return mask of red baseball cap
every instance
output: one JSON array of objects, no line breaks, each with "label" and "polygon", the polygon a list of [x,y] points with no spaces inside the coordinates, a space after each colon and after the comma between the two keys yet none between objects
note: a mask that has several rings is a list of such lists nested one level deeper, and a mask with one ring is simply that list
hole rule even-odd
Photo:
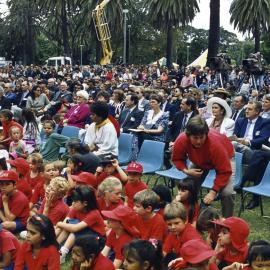
[{"label": "red baseball cap", "polygon": [[140,163],[134,162],[130,162],[132,163],[129,163],[126,169],[126,172],[132,172],[141,173],[142,175],[143,171],[143,167]]},{"label": "red baseball cap", "polygon": [[120,221],[126,231],[131,235],[135,237],[139,237],[140,235],[138,230],[134,225],[136,222],[136,215],[134,211],[129,207],[124,205],[120,205],[111,211],[101,211],[102,215],[107,218],[115,220]]},{"label": "red baseball cap", "polygon": [[185,261],[192,264],[197,264],[202,262],[216,255],[216,252],[209,247],[203,240],[195,239],[191,240],[190,240],[183,244],[181,248],[180,253],[184,260]]},{"label": "red baseball cap", "polygon": [[7,164],[8,162],[11,166],[15,167],[18,173],[24,175],[22,176],[26,176],[28,172],[29,174],[30,168],[30,167],[27,161],[23,158],[20,158],[20,157],[13,160],[7,160]]},{"label": "red baseball cap", "polygon": [[0,181],[12,181],[17,182],[18,180],[18,175],[15,171],[9,170],[5,170],[1,172],[0,175]]},{"label": "red baseball cap", "polygon": [[71,175],[72,178],[75,182],[83,184],[90,185],[94,188],[96,188],[98,184],[97,185],[97,180],[95,175],[91,173],[86,172],[82,172],[78,175]]},{"label": "red baseball cap", "polygon": [[248,236],[250,231],[248,223],[244,220],[240,218],[236,217],[230,217],[221,221],[217,220],[218,221],[213,221],[211,222],[220,226],[228,228],[230,232],[230,236],[232,244],[234,248],[240,251],[245,250],[248,242],[247,241]]}]

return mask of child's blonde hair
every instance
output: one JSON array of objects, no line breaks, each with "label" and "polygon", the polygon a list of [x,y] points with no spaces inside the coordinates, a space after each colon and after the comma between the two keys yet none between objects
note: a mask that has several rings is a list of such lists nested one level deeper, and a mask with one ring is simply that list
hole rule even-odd
[{"label": "child's blonde hair", "polygon": [[16,126],[12,126],[10,129],[10,131],[9,132],[11,136],[12,132],[16,131],[15,130],[20,132],[21,135],[21,131],[20,128]]},{"label": "child's blonde hair", "polygon": [[105,179],[98,187],[98,195],[102,197],[103,196],[104,196],[106,192],[110,192],[114,191],[114,188],[118,186],[122,189],[122,185],[121,181],[118,178],[112,176],[105,178]]},{"label": "child's blonde hair", "polygon": [[56,177],[51,180],[49,185],[54,187],[57,192],[59,198],[64,197],[69,189],[69,185],[67,180],[63,177],[57,176],[59,177]]},{"label": "child's blonde hair", "polygon": [[137,203],[142,205],[144,209],[150,206],[152,207],[152,211],[157,208],[159,200],[159,198],[157,194],[154,191],[147,189],[140,191],[135,194],[134,198],[134,202],[135,204]]},{"label": "child's blonde hair", "polygon": [[179,218],[185,222],[186,220],[187,222],[187,212],[183,204],[179,202],[173,202],[167,205],[166,206],[164,210],[164,219],[165,221],[177,218]]},{"label": "child's blonde hair", "polygon": [[62,160],[58,160],[53,162],[55,169],[57,169],[59,172],[60,175],[62,171],[66,165],[66,163]]},{"label": "child's blonde hair", "polygon": [[43,158],[41,154],[39,153],[32,153],[28,158],[28,162],[29,162],[31,158],[33,164],[37,164],[37,166],[38,172],[42,172],[44,171],[44,167]]}]

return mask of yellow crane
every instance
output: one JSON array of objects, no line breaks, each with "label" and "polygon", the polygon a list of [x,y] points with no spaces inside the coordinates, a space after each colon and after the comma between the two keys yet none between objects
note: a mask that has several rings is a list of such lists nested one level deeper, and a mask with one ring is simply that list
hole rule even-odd
[{"label": "yellow crane", "polygon": [[107,20],[106,15],[104,11],[105,6],[111,1],[109,0],[103,0],[100,4],[96,6],[96,8],[92,11],[92,15],[98,40],[102,43],[103,56],[100,62],[101,65],[106,65],[111,63],[112,55],[113,54],[111,46],[111,41],[110,43],[111,36]]}]

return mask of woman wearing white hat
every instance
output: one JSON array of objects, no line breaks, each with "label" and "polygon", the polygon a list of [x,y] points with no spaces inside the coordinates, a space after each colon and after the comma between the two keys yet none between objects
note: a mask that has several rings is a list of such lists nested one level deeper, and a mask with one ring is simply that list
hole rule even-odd
[{"label": "woman wearing white hat", "polygon": [[212,117],[208,118],[206,121],[209,127],[215,129],[216,131],[229,137],[233,135],[235,123],[233,119],[230,118],[232,114],[231,108],[225,100],[218,97],[213,97],[208,100],[207,105],[207,112],[212,113]]}]

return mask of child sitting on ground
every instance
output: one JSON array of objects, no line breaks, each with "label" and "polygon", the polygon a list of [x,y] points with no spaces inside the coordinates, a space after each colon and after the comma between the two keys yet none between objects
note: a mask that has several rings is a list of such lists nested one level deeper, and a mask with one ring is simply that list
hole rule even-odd
[{"label": "child sitting on ground", "polygon": [[248,252],[248,243],[247,239],[249,235],[249,225],[243,219],[236,217],[231,217],[221,221],[211,221],[215,224],[218,225],[220,233],[219,234],[219,238],[215,249],[218,255],[212,260],[221,268],[227,266],[235,262],[243,263],[246,261]]},{"label": "child sitting on ground", "polygon": [[67,218],[62,222],[58,222],[56,226],[56,230],[57,240],[59,244],[65,243],[60,249],[61,257],[61,263],[65,262],[66,255],[67,255],[74,244],[76,237],[87,234],[88,235],[95,235],[99,237],[105,237],[105,229],[104,222],[98,208],[94,189],[88,186],[83,186],[83,185],[76,188],[72,193],[72,198],[73,202],[72,207],[69,212]]},{"label": "child sitting on ground", "polygon": [[22,136],[20,128],[16,126],[14,126],[10,128],[10,136],[11,140],[9,148],[9,153],[12,158],[15,159],[18,157],[26,158],[28,154],[26,148],[26,144],[21,138]]},{"label": "child sitting on ground", "polygon": [[0,240],[1,244],[0,253],[0,269],[8,270],[12,270],[14,266],[16,255],[20,247],[20,244],[16,237],[10,232],[2,228],[1,224],[0,227]]},{"label": "child sitting on ground", "polygon": [[177,257],[181,257],[181,253],[180,250],[183,244],[190,240],[195,239],[201,239],[200,235],[192,225],[188,223],[188,219],[187,212],[185,208],[182,203],[176,202],[172,202],[165,207],[164,212],[164,218],[167,224],[169,231],[170,232],[165,241],[163,247],[163,255],[165,256],[170,253],[174,253]]},{"label": "child sitting on ground", "polygon": [[46,189],[45,196],[45,197],[42,202],[40,209],[38,211],[39,214],[42,214],[48,217],[55,226],[59,221],[63,221],[66,217],[69,211],[69,207],[64,203],[63,199],[67,193],[67,192],[69,188],[68,183],[66,179],[58,176],[52,179]]},{"label": "child sitting on ground", "polygon": [[71,259],[70,270],[78,270],[82,269],[93,270],[115,270],[113,263],[107,258],[102,255],[101,250],[103,249],[104,243],[103,239],[92,235],[85,235],[76,239],[74,246],[72,249]]},{"label": "child sitting on ground", "polygon": [[29,216],[29,202],[26,196],[20,191],[16,189],[16,184],[18,180],[18,175],[16,172],[7,170],[8,171],[3,171],[0,175],[0,188],[1,192],[0,207],[1,211],[0,212],[0,219],[2,223],[3,228],[17,233],[25,230],[26,223]]},{"label": "child sitting on ground", "polygon": [[123,204],[122,197],[122,185],[121,181],[117,178],[110,176],[105,179],[98,187],[98,196],[97,200],[99,209],[100,211],[107,210],[112,210],[119,206]]},{"label": "child sitting on ground", "polygon": [[30,168],[30,173],[27,179],[28,182],[31,188],[34,189],[38,182],[43,181],[43,179],[42,174],[44,170],[44,166],[42,156],[38,153],[33,153],[28,157],[28,161]]},{"label": "child sitting on ground", "polygon": [[113,263],[116,269],[120,268],[123,262],[124,258],[122,252],[123,247],[127,244],[133,239],[139,237],[139,232],[134,225],[136,222],[136,216],[132,209],[123,205],[121,205],[111,211],[102,211],[102,215],[107,219],[107,225],[111,230],[107,238],[105,246],[102,253],[105,257],[111,256],[113,251]]},{"label": "child sitting on ground", "polygon": [[126,200],[125,200],[127,204],[130,208],[133,208],[134,204],[133,199],[135,194],[140,191],[146,189],[147,189],[147,185],[142,181],[141,180],[142,175],[143,171],[143,168],[141,164],[134,162],[130,162],[132,163],[129,163],[126,170],[125,170],[128,175],[128,181],[124,188],[125,190]]},{"label": "child sitting on ground", "polygon": [[151,190],[143,190],[136,193],[134,197],[134,211],[138,214],[137,222],[137,226],[141,235],[141,239],[145,240],[154,239],[163,241],[167,234],[167,226],[161,215],[155,213],[155,209],[157,208],[159,199],[155,192]]}]

